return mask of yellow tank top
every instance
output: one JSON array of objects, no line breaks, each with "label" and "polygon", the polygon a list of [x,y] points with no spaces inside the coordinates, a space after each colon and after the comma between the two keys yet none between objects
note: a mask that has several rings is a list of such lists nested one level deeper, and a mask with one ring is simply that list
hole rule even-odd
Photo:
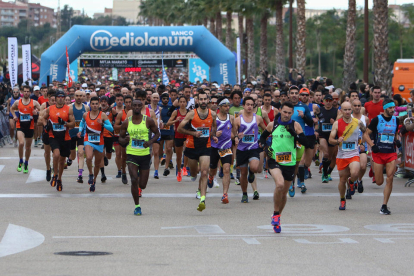
[{"label": "yellow tank top", "polygon": [[147,116],[144,114],[142,120],[140,124],[134,124],[132,121],[132,117],[128,117],[128,124],[127,131],[130,137],[129,143],[126,149],[126,153],[137,156],[144,156],[150,154],[150,148],[144,148],[143,144],[147,141],[149,141],[149,130],[146,125]]}]

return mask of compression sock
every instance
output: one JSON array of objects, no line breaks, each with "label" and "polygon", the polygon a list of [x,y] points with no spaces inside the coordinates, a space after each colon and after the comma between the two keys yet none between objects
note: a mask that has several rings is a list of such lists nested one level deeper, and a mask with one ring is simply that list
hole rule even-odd
[{"label": "compression sock", "polygon": [[136,205],[135,204],[135,208],[141,207],[140,206],[140,204]]},{"label": "compression sock", "polygon": [[102,167],[101,169],[100,167],[101,174],[104,175],[105,174],[104,169],[104,167]]},{"label": "compression sock", "polygon": [[326,177],[328,174],[328,168],[330,164],[330,162],[327,158],[323,158],[322,162],[323,166],[323,173]]},{"label": "compression sock", "polygon": [[305,169],[303,165],[299,165],[298,171],[299,173],[299,179],[302,184],[304,181],[304,179]]},{"label": "compression sock", "polygon": [[28,161],[26,159],[24,163],[26,167],[27,165],[28,167]]},{"label": "compression sock", "polygon": [[247,196],[248,195],[247,192],[243,192],[243,197],[244,195]]},{"label": "compression sock", "polygon": [[345,198],[341,198],[341,201],[346,201]]},{"label": "compression sock", "polygon": [[332,167],[328,167],[327,173],[328,175],[332,173],[331,172],[333,171],[333,168]]},{"label": "compression sock", "polygon": [[79,170],[79,174],[81,177],[83,173],[83,169],[79,169],[78,172]]}]

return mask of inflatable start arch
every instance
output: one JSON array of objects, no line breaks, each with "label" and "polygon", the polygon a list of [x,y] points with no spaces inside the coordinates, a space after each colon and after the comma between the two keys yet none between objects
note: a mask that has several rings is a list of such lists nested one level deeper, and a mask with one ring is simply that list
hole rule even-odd
[{"label": "inflatable start arch", "polygon": [[41,59],[41,64],[40,83],[46,83],[49,75],[51,80],[61,80],[65,79],[67,62],[66,57],[66,47],[68,48],[69,60],[70,63],[77,58],[83,53],[88,52],[176,52],[193,52],[199,56],[204,62],[210,66],[211,77],[211,81],[216,81],[220,84],[236,84],[235,63],[235,58],[233,53],[228,49],[203,26],[173,27],[103,26],[89,26],[75,25],[53,45],[42,54]]}]

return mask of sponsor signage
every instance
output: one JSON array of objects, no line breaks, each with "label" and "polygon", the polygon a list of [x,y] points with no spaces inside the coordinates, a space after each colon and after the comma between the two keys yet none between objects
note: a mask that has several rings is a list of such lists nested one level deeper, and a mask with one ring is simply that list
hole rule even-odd
[{"label": "sponsor signage", "polygon": [[[162,59],[145,59],[135,60],[113,59],[80,59],[80,67],[92,67],[115,68],[162,68]],[[187,59],[164,59],[164,67],[174,67],[183,68],[187,67],[188,61]]]}]

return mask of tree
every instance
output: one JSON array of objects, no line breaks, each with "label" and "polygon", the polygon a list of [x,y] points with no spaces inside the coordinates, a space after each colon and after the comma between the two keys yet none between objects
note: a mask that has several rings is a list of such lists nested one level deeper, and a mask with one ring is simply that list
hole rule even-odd
[{"label": "tree", "polygon": [[282,0],[277,0],[276,3],[275,10],[276,8],[276,77],[282,80],[285,78],[285,71],[286,73],[285,64],[285,56],[283,28],[283,7],[286,1]]},{"label": "tree", "polygon": [[356,54],[355,49],[356,45],[356,0],[349,0],[348,15],[347,22],[346,37],[345,52],[343,62],[344,65],[343,70],[343,89],[345,90],[349,89],[350,84],[354,82],[356,78]]},{"label": "tree", "polygon": [[298,73],[299,73],[303,76],[305,75],[306,59],[306,28],[305,5],[305,0],[297,0],[297,22],[296,45],[296,65]]}]

